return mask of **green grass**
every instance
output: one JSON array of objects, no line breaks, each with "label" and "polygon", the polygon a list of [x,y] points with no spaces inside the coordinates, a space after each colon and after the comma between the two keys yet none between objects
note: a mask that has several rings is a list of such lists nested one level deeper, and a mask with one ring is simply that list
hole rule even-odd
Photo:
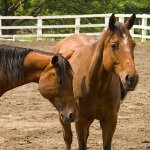
[{"label": "green grass", "polygon": [[[15,41],[26,41],[33,42],[37,41],[37,38],[35,37],[25,37],[21,38],[16,38]],[[64,38],[52,38],[44,37],[43,36],[42,41],[58,41]],[[141,38],[134,38],[135,42],[137,42],[141,43]],[[146,39],[146,42],[143,43],[147,43],[150,44],[150,39]]]},{"label": "green grass", "polygon": [[[134,38],[135,42],[137,42],[142,43],[141,40],[141,38]],[[143,42],[144,43],[150,44],[150,39],[146,39],[146,40],[147,41]]]},{"label": "green grass", "polygon": [[15,38],[15,41],[28,41],[32,42],[37,41],[37,38],[35,37],[24,37],[20,38]]}]

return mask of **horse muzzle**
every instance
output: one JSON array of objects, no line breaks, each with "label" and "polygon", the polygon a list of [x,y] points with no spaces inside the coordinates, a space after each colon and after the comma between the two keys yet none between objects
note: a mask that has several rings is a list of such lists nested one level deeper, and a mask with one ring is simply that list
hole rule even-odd
[{"label": "horse muzzle", "polygon": [[123,86],[127,91],[131,91],[135,90],[135,88],[139,80],[139,78],[138,74],[134,74],[136,75],[127,75],[125,76],[125,80],[124,81],[126,82],[123,82]]},{"label": "horse muzzle", "polygon": [[67,123],[74,122],[76,118],[76,113],[74,113],[72,112],[67,114],[67,115],[60,112],[60,115],[63,122]]}]

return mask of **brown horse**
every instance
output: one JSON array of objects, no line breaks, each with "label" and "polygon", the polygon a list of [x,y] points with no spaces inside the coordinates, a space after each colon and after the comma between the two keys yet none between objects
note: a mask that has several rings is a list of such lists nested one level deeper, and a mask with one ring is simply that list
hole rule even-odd
[{"label": "brown horse", "polygon": [[5,93],[5,92],[14,88],[31,82],[35,82],[39,84],[39,90],[43,97],[48,99],[56,108],[58,110],[61,117],[62,121],[67,122],[72,122],[75,120],[76,116],[76,106],[73,93],[72,81],[73,79],[72,69],[68,61],[62,56],[60,54],[56,55],[52,54],[53,53],[48,53],[41,51],[30,49],[18,47],[14,47],[6,45],[0,45],[0,96]]},{"label": "brown horse", "polygon": [[[73,35],[64,39],[59,42],[54,47],[54,51],[61,53],[65,56],[70,58],[70,62],[74,72],[73,87],[74,93],[76,100],[77,105],[79,112],[77,121],[75,122],[77,135],[79,144],[79,150],[86,150],[87,140],[89,133],[89,128],[95,118],[100,121],[100,125],[102,129],[103,146],[104,150],[111,150],[111,144],[113,135],[116,127],[117,121],[117,114],[120,106],[120,102],[124,97],[128,91],[134,90],[138,82],[138,76],[135,68],[134,59],[134,52],[135,42],[133,41],[129,31],[134,24],[136,17],[134,13],[124,24],[116,21],[114,14],[112,14],[109,20],[108,28],[104,30],[100,38],[97,40],[92,37],[83,34]],[[70,124],[63,124],[64,130],[64,138],[66,145],[66,149],[68,150],[71,148],[72,138],[72,133]]]}]

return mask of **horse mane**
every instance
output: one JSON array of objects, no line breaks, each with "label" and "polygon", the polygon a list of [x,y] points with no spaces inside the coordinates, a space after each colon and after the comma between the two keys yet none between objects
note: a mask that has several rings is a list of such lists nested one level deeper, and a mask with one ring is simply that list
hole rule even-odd
[{"label": "horse mane", "polygon": [[73,71],[72,72],[72,68],[70,64],[67,59],[62,56],[62,54],[50,52],[41,51],[36,49],[35,51],[35,49],[32,51],[39,53],[53,56],[57,56],[58,57],[58,61],[56,65],[55,66],[57,70],[57,74],[58,78],[57,76],[58,80],[57,78],[58,83],[62,82],[63,85],[65,79],[71,75]]},{"label": "horse mane", "polygon": [[63,87],[64,83],[65,85],[65,81],[68,77],[69,79],[71,75],[72,76],[73,73],[72,68],[70,64],[67,59],[65,59],[62,55],[62,54],[50,52],[41,51],[36,49],[36,50],[34,49],[33,51],[38,53],[54,56],[58,56],[58,61],[55,65],[57,73],[57,83],[61,86]]},{"label": "horse mane", "polygon": [[73,70],[72,72],[72,68],[69,62],[60,54],[56,54],[54,55],[58,56],[58,61],[56,65],[54,66],[56,66],[57,74],[57,82],[62,88],[65,83],[65,81],[68,77],[69,79],[71,75],[72,77]]},{"label": "horse mane", "polygon": [[17,85],[22,85],[20,84],[24,83],[24,70],[23,66],[24,60],[27,54],[32,51],[35,52],[47,55],[51,55],[52,56],[57,55],[58,57],[58,61],[56,65],[55,65],[57,72],[57,83],[61,85],[62,85],[65,83],[65,79],[71,75],[72,73],[72,69],[68,61],[60,54],[55,54],[50,52],[46,52],[34,49],[18,47],[14,46],[6,45],[2,44],[1,46],[0,44],[0,72],[2,73],[4,82],[5,85],[9,85],[13,87]]},{"label": "horse mane", "polygon": [[8,85],[15,86],[17,82],[18,86],[19,85],[24,81],[24,73],[23,64],[25,56],[32,50],[27,48],[16,47],[8,45],[6,45],[2,44],[1,46],[0,44],[0,72],[2,73],[4,81],[5,81],[5,85]]}]

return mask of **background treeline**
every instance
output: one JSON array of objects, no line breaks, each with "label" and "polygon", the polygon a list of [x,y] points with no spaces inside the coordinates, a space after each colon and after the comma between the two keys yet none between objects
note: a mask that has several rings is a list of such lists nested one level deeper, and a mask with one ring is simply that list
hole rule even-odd
[{"label": "background treeline", "polygon": [[[83,14],[98,14],[111,13],[115,13],[130,14],[134,12],[137,14],[150,14],[150,0],[99,0],[0,0],[0,15],[5,16],[22,16],[20,15],[27,16],[36,16],[41,15],[39,16],[54,15],[64,15]],[[12,25],[31,25],[35,23],[33,21],[23,20],[4,20],[3,19],[2,24],[7,26]],[[61,19],[63,20],[55,20],[51,21],[45,20],[44,24],[72,24],[72,20],[65,20]],[[3,34],[6,34],[7,32],[11,33],[18,32],[14,30],[5,31],[4,29]],[[93,19],[94,20],[90,20],[91,24],[97,21]]]}]

